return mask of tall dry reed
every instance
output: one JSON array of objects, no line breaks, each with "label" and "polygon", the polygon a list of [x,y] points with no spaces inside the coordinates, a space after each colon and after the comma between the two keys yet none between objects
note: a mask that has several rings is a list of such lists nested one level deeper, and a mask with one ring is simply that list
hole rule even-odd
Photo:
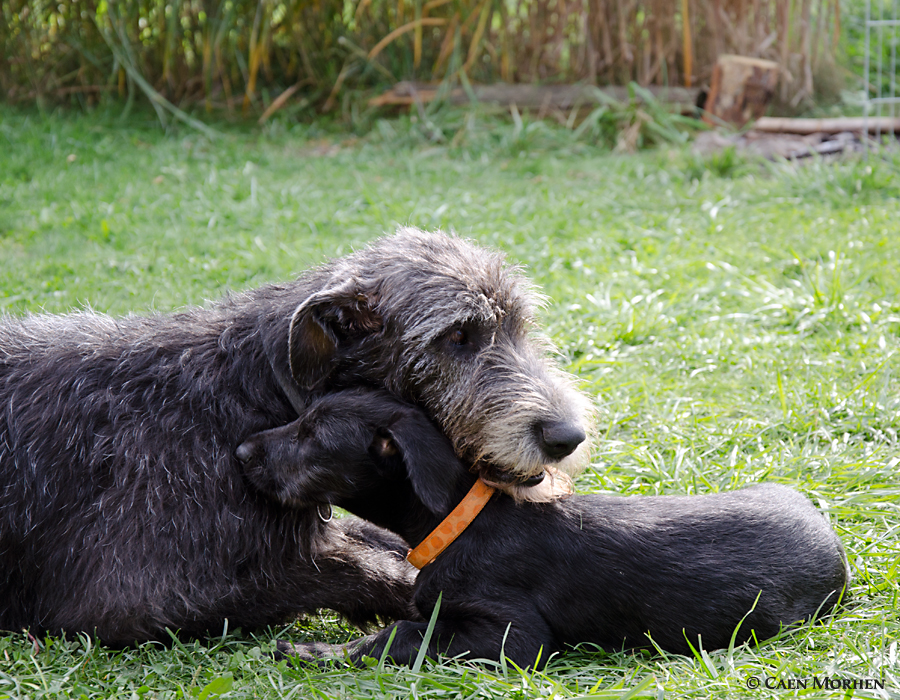
[{"label": "tall dry reed", "polygon": [[203,103],[209,108],[256,114],[281,105],[275,100],[287,90],[305,96],[305,103],[331,109],[347,86],[362,87],[404,79],[436,80],[465,78],[472,82],[587,82],[599,84],[701,85],[708,80],[717,55],[728,52],[773,59],[781,65],[780,98],[795,103],[813,95],[816,74],[831,65],[840,18],[838,0],[461,0],[49,0],[0,0],[0,86],[7,101],[71,100],[89,104],[106,94],[128,99],[143,94],[161,111],[176,109],[175,105]]}]

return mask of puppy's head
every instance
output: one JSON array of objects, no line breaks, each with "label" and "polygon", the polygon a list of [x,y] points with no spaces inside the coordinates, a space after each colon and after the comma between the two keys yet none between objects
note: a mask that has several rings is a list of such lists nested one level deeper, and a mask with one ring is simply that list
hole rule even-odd
[{"label": "puppy's head", "polygon": [[427,509],[439,515],[455,506],[456,486],[467,471],[457,458],[449,441],[418,408],[400,402],[383,392],[348,390],[327,395],[314,403],[304,415],[292,423],[252,435],[237,448],[235,453],[252,485],[262,493],[289,506],[300,507],[329,503],[354,510],[354,504],[369,497],[375,498],[385,489],[398,487],[406,481]]}]

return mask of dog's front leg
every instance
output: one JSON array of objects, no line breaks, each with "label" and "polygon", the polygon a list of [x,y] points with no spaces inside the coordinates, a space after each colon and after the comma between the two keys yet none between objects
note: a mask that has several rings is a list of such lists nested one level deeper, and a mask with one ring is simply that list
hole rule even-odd
[{"label": "dog's front leg", "polygon": [[363,659],[369,657],[380,659],[387,648],[389,658],[395,659],[399,663],[412,664],[428,624],[408,621],[400,621],[375,634],[364,637],[343,645],[313,642],[294,644],[279,640],[277,647],[277,654],[288,658],[293,663],[297,661],[320,664],[335,661],[346,661],[360,667],[365,666]]},{"label": "dog's front leg", "polygon": [[[400,664],[412,665],[417,654],[427,628],[427,623],[400,621],[376,633],[342,645],[332,645],[315,642],[295,644],[279,641],[277,649],[278,653],[287,657],[293,662],[299,661],[320,664],[332,661],[347,661],[352,664],[361,667],[366,665],[363,660],[368,657],[378,659],[385,655]],[[434,638],[426,654],[433,659],[437,656],[437,649],[439,645]],[[447,628],[446,624],[437,623],[434,631],[435,635],[439,634],[439,628]]]},{"label": "dog's front leg", "polygon": [[[502,654],[520,666],[543,665],[557,647],[549,630],[542,619],[528,620],[520,619],[515,622],[505,623],[499,618],[468,618],[437,620],[425,654],[429,658],[463,656],[470,660],[484,659],[498,662]],[[278,651],[296,660],[319,662],[333,660],[346,660],[355,665],[363,666],[365,657],[380,659],[385,655],[398,664],[413,665],[426,633],[428,624],[424,622],[400,621],[379,632],[344,645],[332,645],[313,643],[291,645],[280,641]]]},{"label": "dog's front leg", "polygon": [[331,523],[325,539],[314,556],[315,577],[303,586],[304,610],[328,608],[339,612],[355,625],[364,627],[370,623],[407,619],[422,619],[413,602],[413,588],[417,571],[405,559],[407,546],[404,541],[392,533],[355,518],[344,518]]}]

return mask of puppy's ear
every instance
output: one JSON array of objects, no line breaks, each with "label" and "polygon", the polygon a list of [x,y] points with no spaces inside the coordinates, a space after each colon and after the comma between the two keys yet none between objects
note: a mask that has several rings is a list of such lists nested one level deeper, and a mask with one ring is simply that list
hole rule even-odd
[{"label": "puppy's ear", "polygon": [[455,488],[465,469],[456,456],[450,442],[419,410],[410,408],[386,430],[399,451],[415,493],[429,510],[436,514],[445,514],[454,506]]},{"label": "puppy's ear", "polygon": [[297,307],[291,320],[288,343],[291,374],[300,386],[306,389],[312,389],[327,379],[334,367],[341,351],[365,336],[381,331],[383,327],[382,317],[373,310],[373,297],[362,291],[359,281],[352,278],[340,284],[313,294]]}]

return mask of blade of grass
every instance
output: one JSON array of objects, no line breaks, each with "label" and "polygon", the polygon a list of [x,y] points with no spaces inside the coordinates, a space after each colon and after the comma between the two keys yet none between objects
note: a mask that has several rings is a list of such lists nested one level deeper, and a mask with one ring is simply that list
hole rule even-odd
[{"label": "blade of grass", "polygon": [[423,663],[435,628],[440,608],[443,593],[439,593],[436,603],[424,635],[416,657],[412,666],[413,673],[418,673],[421,669]]}]

